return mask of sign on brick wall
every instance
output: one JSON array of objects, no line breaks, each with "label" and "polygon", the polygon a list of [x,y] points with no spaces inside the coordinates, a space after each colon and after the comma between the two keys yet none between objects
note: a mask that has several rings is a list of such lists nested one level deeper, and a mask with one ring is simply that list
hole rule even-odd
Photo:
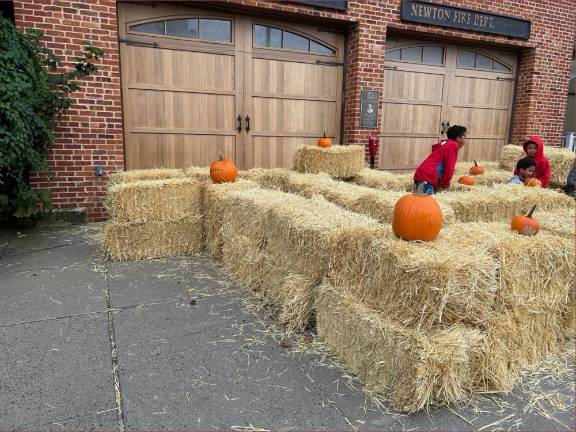
[{"label": "sign on brick wall", "polygon": [[531,22],[527,20],[466,9],[442,5],[416,0],[404,0],[402,5],[401,16],[402,20],[454,28],[463,29],[508,36],[525,39],[529,39],[531,30]]},{"label": "sign on brick wall", "polygon": [[300,3],[309,5],[318,6],[331,9],[342,10],[347,10],[348,4],[348,0],[290,0],[291,2],[296,3]]},{"label": "sign on brick wall", "polygon": [[360,128],[369,128],[373,129],[377,128],[378,118],[378,113],[379,95],[379,91],[365,90],[361,90],[361,121]]}]

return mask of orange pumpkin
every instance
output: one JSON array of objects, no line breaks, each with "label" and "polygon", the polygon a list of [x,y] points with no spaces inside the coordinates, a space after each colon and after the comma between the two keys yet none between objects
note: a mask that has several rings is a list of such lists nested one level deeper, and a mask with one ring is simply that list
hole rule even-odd
[{"label": "orange pumpkin", "polygon": [[212,162],[210,168],[210,176],[213,182],[215,183],[234,182],[238,174],[238,170],[233,160],[225,159],[220,155],[218,160]]},{"label": "orange pumpkin", "polygon": [[479,175],[484,174],[485,171],[483,167],[479,166],[475,160],[474,161],[474,166],[469,169],[470,176],[471,175]]},{"label": "orange pumpkin", "polygon": [[462,176],[458,179],[458,183],[470,186],[472,186],[475,184],[475,180],[473,177],[464,175],[466,176]]},{"label": "orange pumpkin", "polygon": [[525,215],[518,215],[513,218],[511,222],[511,229],[517,232],[522,235],[531,236],[536,235],[540,229],[540,225],[538,221],[532,217],[534,211],[536,207],[536,205]]},{"label": "orange pumpkin", "polygon": [[405,195],[398,200],[394,209],[392,225],[393,231],[396,237],[410,241],[416,240],[425,241],[431,241],[435,239],[440,231],[442,226],[443,218],[442,212],[436,200],[433,196],[423,194],[423,188],[424,184],[422,183],[415,192]]},{"label": "orange pumpkin", "polygon": [[540,180],[536,178],[533,177],[528,179],[524,181],[525,186],[532,187],[542,187],[542,184]]},{"label": "orange pumpkin", "polygon": [[328,148],[332,146],[332,142],[331,138],[326,137],[326,133],[324,131],[323,136],[323,137],[319,139],[318,144],[318,146],[324,148]]}]

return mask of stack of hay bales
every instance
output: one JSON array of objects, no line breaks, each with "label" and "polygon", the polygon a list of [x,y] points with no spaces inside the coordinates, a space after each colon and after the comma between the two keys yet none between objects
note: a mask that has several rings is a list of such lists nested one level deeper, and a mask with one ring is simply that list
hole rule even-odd
[{"label": "stack of hay bales", "polygon": [[[303,174],[288,170],[280,169],[274,169],[260,175],[255,179],[263,188],[274,188],[309,198],[315,195],[320,195],[329,201],[345,209],[372,217],[383,223],[391,223],[395,204],[406,192],[379,190],[335,180],[324,174]],[[445,224],[453,223],[454,219],[454,214],[451,208],[440,203],[444,218]]]},{"label": "stack of hay bales", "polygon": [[[550,163],[551,174],[550,183],[554,186],[560,186],[565,184],[569,172],[573,165],[575,154],[571,151],[567,149],[544,146],[544,153]],[[505,145],[502,149],[499,166],[503,169],[512,172],[515,168],[518,160],[526,156],[522,146],[514,145]]]},{"label": "stack of hay bales", "polygon": [[243,284],[256,292],[276,310],[279,321],[287,326],[288,331],[304,329],[310,321],[315,298],[315,290],[328,271],[330,251],[338,237],[345,234],[353,236],[380,236],[382,228],[376,221],[362,215],[346,211],[320,197],[308,199],[274,190],[249,189],[232,191],[219,195],[223,224],[221,230],[223,265]]},{"label": "stack of hay bales", "polygon": [[537,209],[533,217],[537,219],[540,223],[542,230],[550,232],[562,237],[572,239],[576,239],[576,208],[573,203],[569,208],[560,208],[553,211],[540,211]]},{"label": "stack of hay bales", "polygon": [[341,236],[332,251],[327,287],[320,290],[317,311],[318,332],[351,370],[358,374],[370,389],[389,395],[394,406],[402,411],[417,411],[432,401],[455,402],[464,398],[469,391],[509,391],[518,378],[522,368],[535,363],[560,347],[568,326],[573,325],[570,302],[574,302],[573,283],[575,246],[573,241],[542,232],[537,237],[524,237],[512,232],[507,223],[456,223],[444,229],[437,240],[428,244],[403,242],[385,234],[381,238]]},{"label": "stack of hay bales", "polygon": [[105,247],[112,260],[132,260],[187,255],[198,252],[202,249],[202,181],[186,177],[174,177],[161,180],[137,180],[114,184],[109,187],[106,203],[111,219],[105,230]]},{"label": "stack of hay bales", "polygon": [[350,178],[356,175],[364,168],[365,162],[365,151],[363,146],[353,145],[337,145],[327,148],[322,148],[318,146],[302,146],[297,149],[294,156],[294,169],[299,172],[315,174],[320,173],[324,173],[336,178]]}]

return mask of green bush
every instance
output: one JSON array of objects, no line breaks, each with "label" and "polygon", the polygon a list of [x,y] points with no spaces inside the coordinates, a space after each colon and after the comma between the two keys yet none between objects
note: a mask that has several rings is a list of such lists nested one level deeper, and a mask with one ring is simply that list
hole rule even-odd
[{"label": "green bush", "polygon": [[44,36],[40,31],[16,29],[11,21],[0,15],[0,220],[18,224],[32,223],[39,219],[50,206],[50,194],[45,190],[31,190],[29,183],[30,172],[43,171],[47,168],[45,158],[54,141],[53,131],[57,118],[71,105],[70,94],[80,88],[74,80],[88,75],[96,71],[96,66],[91,62],[104,56],[100,48],[85,44],[84,50],[75,58],[74,70],[59,73],[60,59],[49,49],[42,46],[39,41]]}]

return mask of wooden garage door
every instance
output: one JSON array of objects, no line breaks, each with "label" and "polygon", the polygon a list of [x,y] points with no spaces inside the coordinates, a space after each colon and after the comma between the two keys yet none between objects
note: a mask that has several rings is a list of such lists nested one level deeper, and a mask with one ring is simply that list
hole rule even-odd
[{"label": "wooden garage door", "polygon": [[342,74],[343,36],[307,26],[290,26],[280,22],[256,20],[247,17],[170,5],[152,6],[120,3],[120,21],[126,163],[127,169],[157,167],[179,167],[208,164],[220,154],[235,159],[240,168],[290,166],[294,148],[300,144],[314,142],[325,130],[328,135],[339,141]]},{"label": "wooden garage door", "polygon": [[468,142],[459,155],[459,160],[470,160],[474,159],[495,160],[501,148],[507,141],[514,85],[516,54],[439,43],[408,40],[397,40],[389,43],[386,55],[385,78],[382,119],[382,140],[380,167],[387,169],[413,169],[429,152],[432,144],[445,136],[445,132],[450,125],[461,124],[468,128]]}]

